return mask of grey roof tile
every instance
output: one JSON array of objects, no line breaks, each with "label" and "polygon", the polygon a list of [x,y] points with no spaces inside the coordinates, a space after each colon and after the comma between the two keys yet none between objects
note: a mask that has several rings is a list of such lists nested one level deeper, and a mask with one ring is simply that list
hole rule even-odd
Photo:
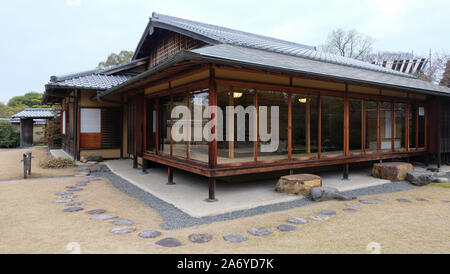
[{"label": "grey roof tile", "polygon": [[227,62],[240,63],[244,64],[294,72],[312,74],[319,76],[330,76],[336,78],[344,79],[403,88],[417,89],[442,93],[446,95],[450,95],[450,88],[441,86],[412,77],[406,77],[389,73],[383,73],[379,71],[363,70],[357,67],[349,66],[337,63],[330,63],[312,59],[248,48],[222,44],[189,51],[200,56],[204,59],[208,59]]},{"label": "grey roof tile", "polygon": [[255,34],[204,23],[156,13],[153,13],[149,24],[153,25],[157,27],[170,29],[174,28],[199,35],[216,42],[216,44],[226,44],[245,47],[289,55],[316,60],[359,68],[374,71],[397,75],[410,78],[414,78],[413,76],[376,65],[369,63],[325,52],[317,51],[315,47]]},{"label": "grey roof tile", "polygon": [[22,111],[13,115],[12,116],[11,118],[37,118],[53,118],[55,115],[52,108],[27,108]]},{"label": "grey roof tile", "polygon": [[47,84],[47,87],[73,88],[79,88],[101,90],[105,90],[111,88],[120,84],[132,78],[135,75],[106,75],[98,74],[98,71],[94,71],[89,74],[85,75],[86,74],[76,75],[72,78],[65,76],[60,80],[58,82],[57,78],[52,78],[57,81],[52,81]]}]

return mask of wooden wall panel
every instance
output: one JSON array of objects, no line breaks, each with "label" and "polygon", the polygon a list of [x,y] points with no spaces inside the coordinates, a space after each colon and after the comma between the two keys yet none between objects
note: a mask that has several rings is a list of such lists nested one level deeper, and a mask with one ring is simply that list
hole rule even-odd
[{"label": "wooden wall panel", "polygon": [[101,134],[102,133],[80,133],[80,148],[83,149],[91,149],[95,148],[96,149],[101,148],[102,139]]}]

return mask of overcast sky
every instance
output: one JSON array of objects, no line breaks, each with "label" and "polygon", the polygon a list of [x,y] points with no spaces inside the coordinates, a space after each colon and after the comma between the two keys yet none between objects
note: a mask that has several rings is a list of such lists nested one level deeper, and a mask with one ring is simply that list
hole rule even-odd
[{"label": "overcast sky", "polygon": [[428,50],[450,52],[450,0],[417,0],[357,0],[353,1],[283,0],[270,1],[258,0],[221,1],[169,0],[158,1],[138,0],[17,0],[2,2],[0,10],[0,102],[6,103],[11,97],[31,91],[42,92],[51,75],[60,75],[93,69],[111,53],[123,50],[134,50],[153,11],[165,14],[223,26],[315,46],[324,43],[329,32],[335,28],[356,29],[375,38],[376,42],[374,46],[375,50],[404,51],[412,51],[416,54],[428,55]]}]

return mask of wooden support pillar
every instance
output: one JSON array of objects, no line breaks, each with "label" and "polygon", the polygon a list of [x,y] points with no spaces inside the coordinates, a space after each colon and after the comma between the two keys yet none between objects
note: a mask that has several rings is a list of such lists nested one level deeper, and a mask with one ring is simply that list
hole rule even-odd
[{"label": "wooden support pillar", "polygon": [[349,165],[347,162],[345,165],[344,163],[343,176],[343,180],[348,180],[349,178]]},{"label": "wooden support pillar", "polygon": [[[228,123],[228,148],[228,158],[233,159],[234,159],[234,134],[235,136],[234,129],[234,115],[235,114],[231,113],[230,117],[226,117],[228,118],[227,124]],[[234,107],[234,101],[233,90],[231,89],[229,93],[229,105],[230,107]]]},{"label": "wooden support pillar", "polygon": [[147,169],[147,165],[148,161],[144,158],[143,157],[142,164],[142,173],[146,174],[148,173]]},{"label": "wooden support pillar", "polygon": [[293,175],[294,174],[294,170],[292,169],[289,170],[289,175]]},{"label": "wooden support pillar", "polygon": [[133,167],[135,170],[138,166],[137,157],[135,154],[133,157]]},{"label": "wooden support pillar", "polygon": [[169,166],[168,169],[168,180],[167,184],[170,185],[175,185],[175,183],[173,181],[173,168]]},{"label": "wooden support pillar", "polygon": [[219,201],[215,198],[216,184],[216,179],[214,178],[209,178],[209,195],[208,199],[205,200],[208,202],[214,202]]},{"label": "wooden support pillar", "polygon": [[311,110],[311,102],[310,98],[307,97],[306,103],[305,108],[306,106],[305,121],[305,126],[306,144],[306,152],[307,154],[311,153]]}]

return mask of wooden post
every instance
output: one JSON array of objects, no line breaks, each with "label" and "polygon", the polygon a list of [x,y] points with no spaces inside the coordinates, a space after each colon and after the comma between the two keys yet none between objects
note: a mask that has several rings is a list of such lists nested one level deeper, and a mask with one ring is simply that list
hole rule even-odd
[{"label": "wooden post", "polygon": [[311,110],[311,102],[310,98],[307,97],[306,103],[305,107],[306,107],[305,122],[305,126],[306,144],[306,152],[307,154],[311,153]]},{"label": "wooden post", "polygon": [[318,98],[318,143],[317,141],[318,147],[318,157],[320,160],[321,156],[321,132],[322,122],[321,115],[322,117],[321,109],[322,103],[321,96],[319,93]]},{"label": "wooden post", "polygon": [[395,128],[395,109],[394,102],[391,102],[391,151],[394,152],[395,150],[395,133],[396,135]]},{"label": "wooden post", "polygon": [[[228,158],[233,159],[234,159],[234,134],[235,136],[234,129],[234,113],[230,113],[233,115],[229,117],[228,118],[228,141]],[[234,107],[234,100],[232,88],[231,87],[229,94],[229,106]]]},{"label": "wooden post", "polygon": [[362,153],[365,153],[366,141],[366,136],[367,132],[366,127],[367,127],[366,122],[366,105],[365,100],[362,100],[362,135],[361,146]]},{"label": "wooden post", "polygon": [[135,153],[133,156],[133,168],[136,169],[138,167],[137,156]]},{"label": "wooden post", "polygon": [[24,172],[24,179],[28,178],[27,177],[28,172],[26,171],[28,171],[27,164],[27,156],[24,152],[23,157],[23,158],[22,162],[23,160]]},{"label": "wooden post", "polygon": [[[211,169],[216,168],[217,164],[217,124],[214,124],[212,131],[213,136],[213,140],[209,142],[208,143],[208,167]],[[217,88],[215,80],[215,71],[213,67],[211,67],[210,70],[209,93],[209,106],[217,109]],[[213,115],[210,115],[210,121],[214,119],[215,121],[216,119],[215,114],[211,114]]]},{"label": "wooden post", "polygon": [[349,105],[348,88],[348,84],[346,84],[346,90],[344,98],[344,154],[345,156],[349,156]]},{"label": "wooden post", "polygon": [[254,144],[254,161],[257,162],[258,160],[258,149],[259,143],[258,139],[259,133],[258,134],[259,128],[259,107],[258,96],[258,92],[259,91],[255,90],[254,97],[254,105],[256,109],[256,113],[253,126],[254,128],[255,140],[253,144]]},{"label": "wooden post", "polygon": [[379,153],[381,149],[381,130],[380,132],[381,122],[380,118],[381,104],[379,100],[377,102],[377,152]]},{"label": "wooden post", "polygon": [[288,160],[291,161],[292,159],[292,93],[289,93],[288,96]]},{"label": "wooden post", "polygon": [[214,178],[209,178],[209,195],[208,199],[205,200],[208,202],[214,202],[219,201],[215,198],[216,184],[216,179]]},{"label": "wooden post", "polygon": [[349,165],[347,162],[345,165],[344,163],[343,178],[344,180],[348,180],[349,178]]},{"label": "wooden post", "polygon": [[147,168],[147,162],[148,162],[144,157],[142,160],[142,173],[146,174],[148,173]]},{"label": "wooden post", "polygon": [[[410,128],[409,118],[410,114],[410,105],[408,102],[406,105],[405,122],[405,130],[406,132],[405,137],[405,141],[406,151],[410,152],[410,134],[409,136]],[[409,159],[408,160],[409,162]]]},{"label": "wooden post", "polygon": [[169,166],[168,167],[168,180],[167,184],[170,185],[175,185],[175,183],[173,181],[173,168]]}]

